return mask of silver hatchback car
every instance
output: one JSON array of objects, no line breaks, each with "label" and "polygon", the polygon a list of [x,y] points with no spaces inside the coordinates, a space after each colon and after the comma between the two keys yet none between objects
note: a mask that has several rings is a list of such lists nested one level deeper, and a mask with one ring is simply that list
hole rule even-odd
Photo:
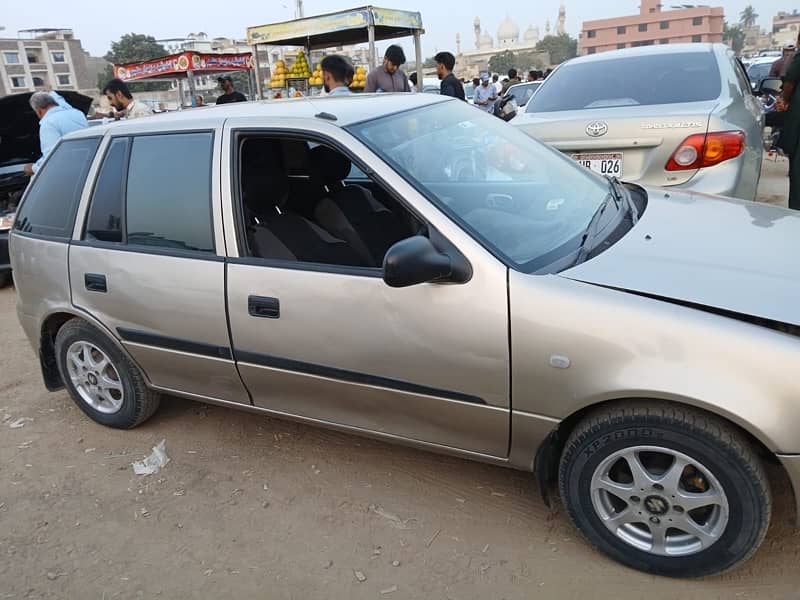
[{"label": "silver hatchback car", "polygon": [[95,421],[116,428],[133,428],[152,415],[162,393],[299,421],[533,472],[546,498],[556,486],[573,522],[593,544],[628,566],[671,576],[698,576],[732,568],[755,552],[768,529],[771,501],[762,461],[779,461],[800,491],[800,403],[795,370],[800,361],[800,311],[798,307],[800,214],[767,205],[649,189],[600,177],[500,120],[455,100],[420,93],[239,104],[93,128],[64,138],[50,156],[24,195],[10,239],[20,321],[38,356],[48,390],[66,389],[80,408]]},{"label": "silver hatchback car", "polygon": [[763,150],[763,108],[752,90],[746,73],[729,47],[721,44],[673,44],[620,50],[577,58],[558,67],[527,104],[526,111],[515,118],[512,124],[532,136],[551,145],[585,166],[602,174],[645,185],[684,189],[751,200],[755,198],[760,175]]}]

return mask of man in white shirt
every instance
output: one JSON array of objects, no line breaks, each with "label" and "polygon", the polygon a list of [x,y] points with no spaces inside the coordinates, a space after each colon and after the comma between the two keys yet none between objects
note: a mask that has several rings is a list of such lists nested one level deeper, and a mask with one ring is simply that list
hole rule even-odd
[{"label": "man in white shirt", "polygon": [[111,105],[119,112],[123,112],[126,119],[132,119],[150,116],[154,113],[151,108],[145,104],[134,99],[127,85],[122,81],[118,79],[113,79],[103,88],[103,93],[106,97]]},{"label": "man in white shirt", "polygon": [[481,80],[481,85],[476,88],[474,92],[474,105],[486,112],[489,112],[494,103],[497,98],[497,94],[493,85],[490,84],[488,76],[484,76]]},{"label": "man in white shirt", "polygon": [[352,81],[354,74],[354,69],[348,60],[342,56],[336,55],[329,55],[324,57],[321,63],[321,67],[323,78],[323,84],[326,94],[334,96],[341,95],[350,95],[351,92],[348,87]]},{"label": "man in white shirt", "polygon": [[501,82],[499,82],[499,78],[498,74],[494,74],[492,77],[492,86],[494,87],[496,95],[500,96],[502,89],[503,86]]}]

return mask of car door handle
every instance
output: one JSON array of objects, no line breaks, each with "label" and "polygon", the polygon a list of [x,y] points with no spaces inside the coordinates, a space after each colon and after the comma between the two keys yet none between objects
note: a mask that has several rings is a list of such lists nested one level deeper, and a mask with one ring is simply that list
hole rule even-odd
[{"label": "car door handle", "polygon": [[88,291],[107,293],[107,283],[106,276],[101,274],[96,274],[86,273],[84,277],[85,281],[85,286]]},{"label": "car door handle", "polygon": [[280,316],[280,304],[278,298],[254,296],[248,296],[248,311],[251,316],[261,318],[278,319]]}]

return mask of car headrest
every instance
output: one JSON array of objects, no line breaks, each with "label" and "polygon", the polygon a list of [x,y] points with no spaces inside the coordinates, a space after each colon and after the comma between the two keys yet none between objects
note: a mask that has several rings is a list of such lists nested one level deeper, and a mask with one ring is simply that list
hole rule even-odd
[{"label": "car headrest", "polygon": [[312,174],[319,178],[326,184],[334,184],[339,183],[345,179],[350,173],[352,166],[351,161],[345,156],[339,152],[324,146],[317,146],[309,152],[309,167]]}]

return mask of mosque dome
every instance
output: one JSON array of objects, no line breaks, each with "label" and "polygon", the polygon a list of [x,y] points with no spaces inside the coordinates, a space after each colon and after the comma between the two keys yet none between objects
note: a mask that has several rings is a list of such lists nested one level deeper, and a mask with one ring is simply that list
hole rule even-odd
[{"label": "mosque dome", "polygon": [[516,23],[507,15],[498,28],[497,35],[498,43],[500,47],[509,46],[514,46],[519,42],[520,30]]},{"label": "mosque dome", "polygon": [[494,45],[493,38],[489,35],[487,31],[484,31],[483,35],[481,35],[480,40],[480,49],[491,49]]},{"label": "mosque dome", "polygon": [[539,42],[539,28],[531,25],[527,29],[524,34],[524,41],[528,44],[535,44]]}]

